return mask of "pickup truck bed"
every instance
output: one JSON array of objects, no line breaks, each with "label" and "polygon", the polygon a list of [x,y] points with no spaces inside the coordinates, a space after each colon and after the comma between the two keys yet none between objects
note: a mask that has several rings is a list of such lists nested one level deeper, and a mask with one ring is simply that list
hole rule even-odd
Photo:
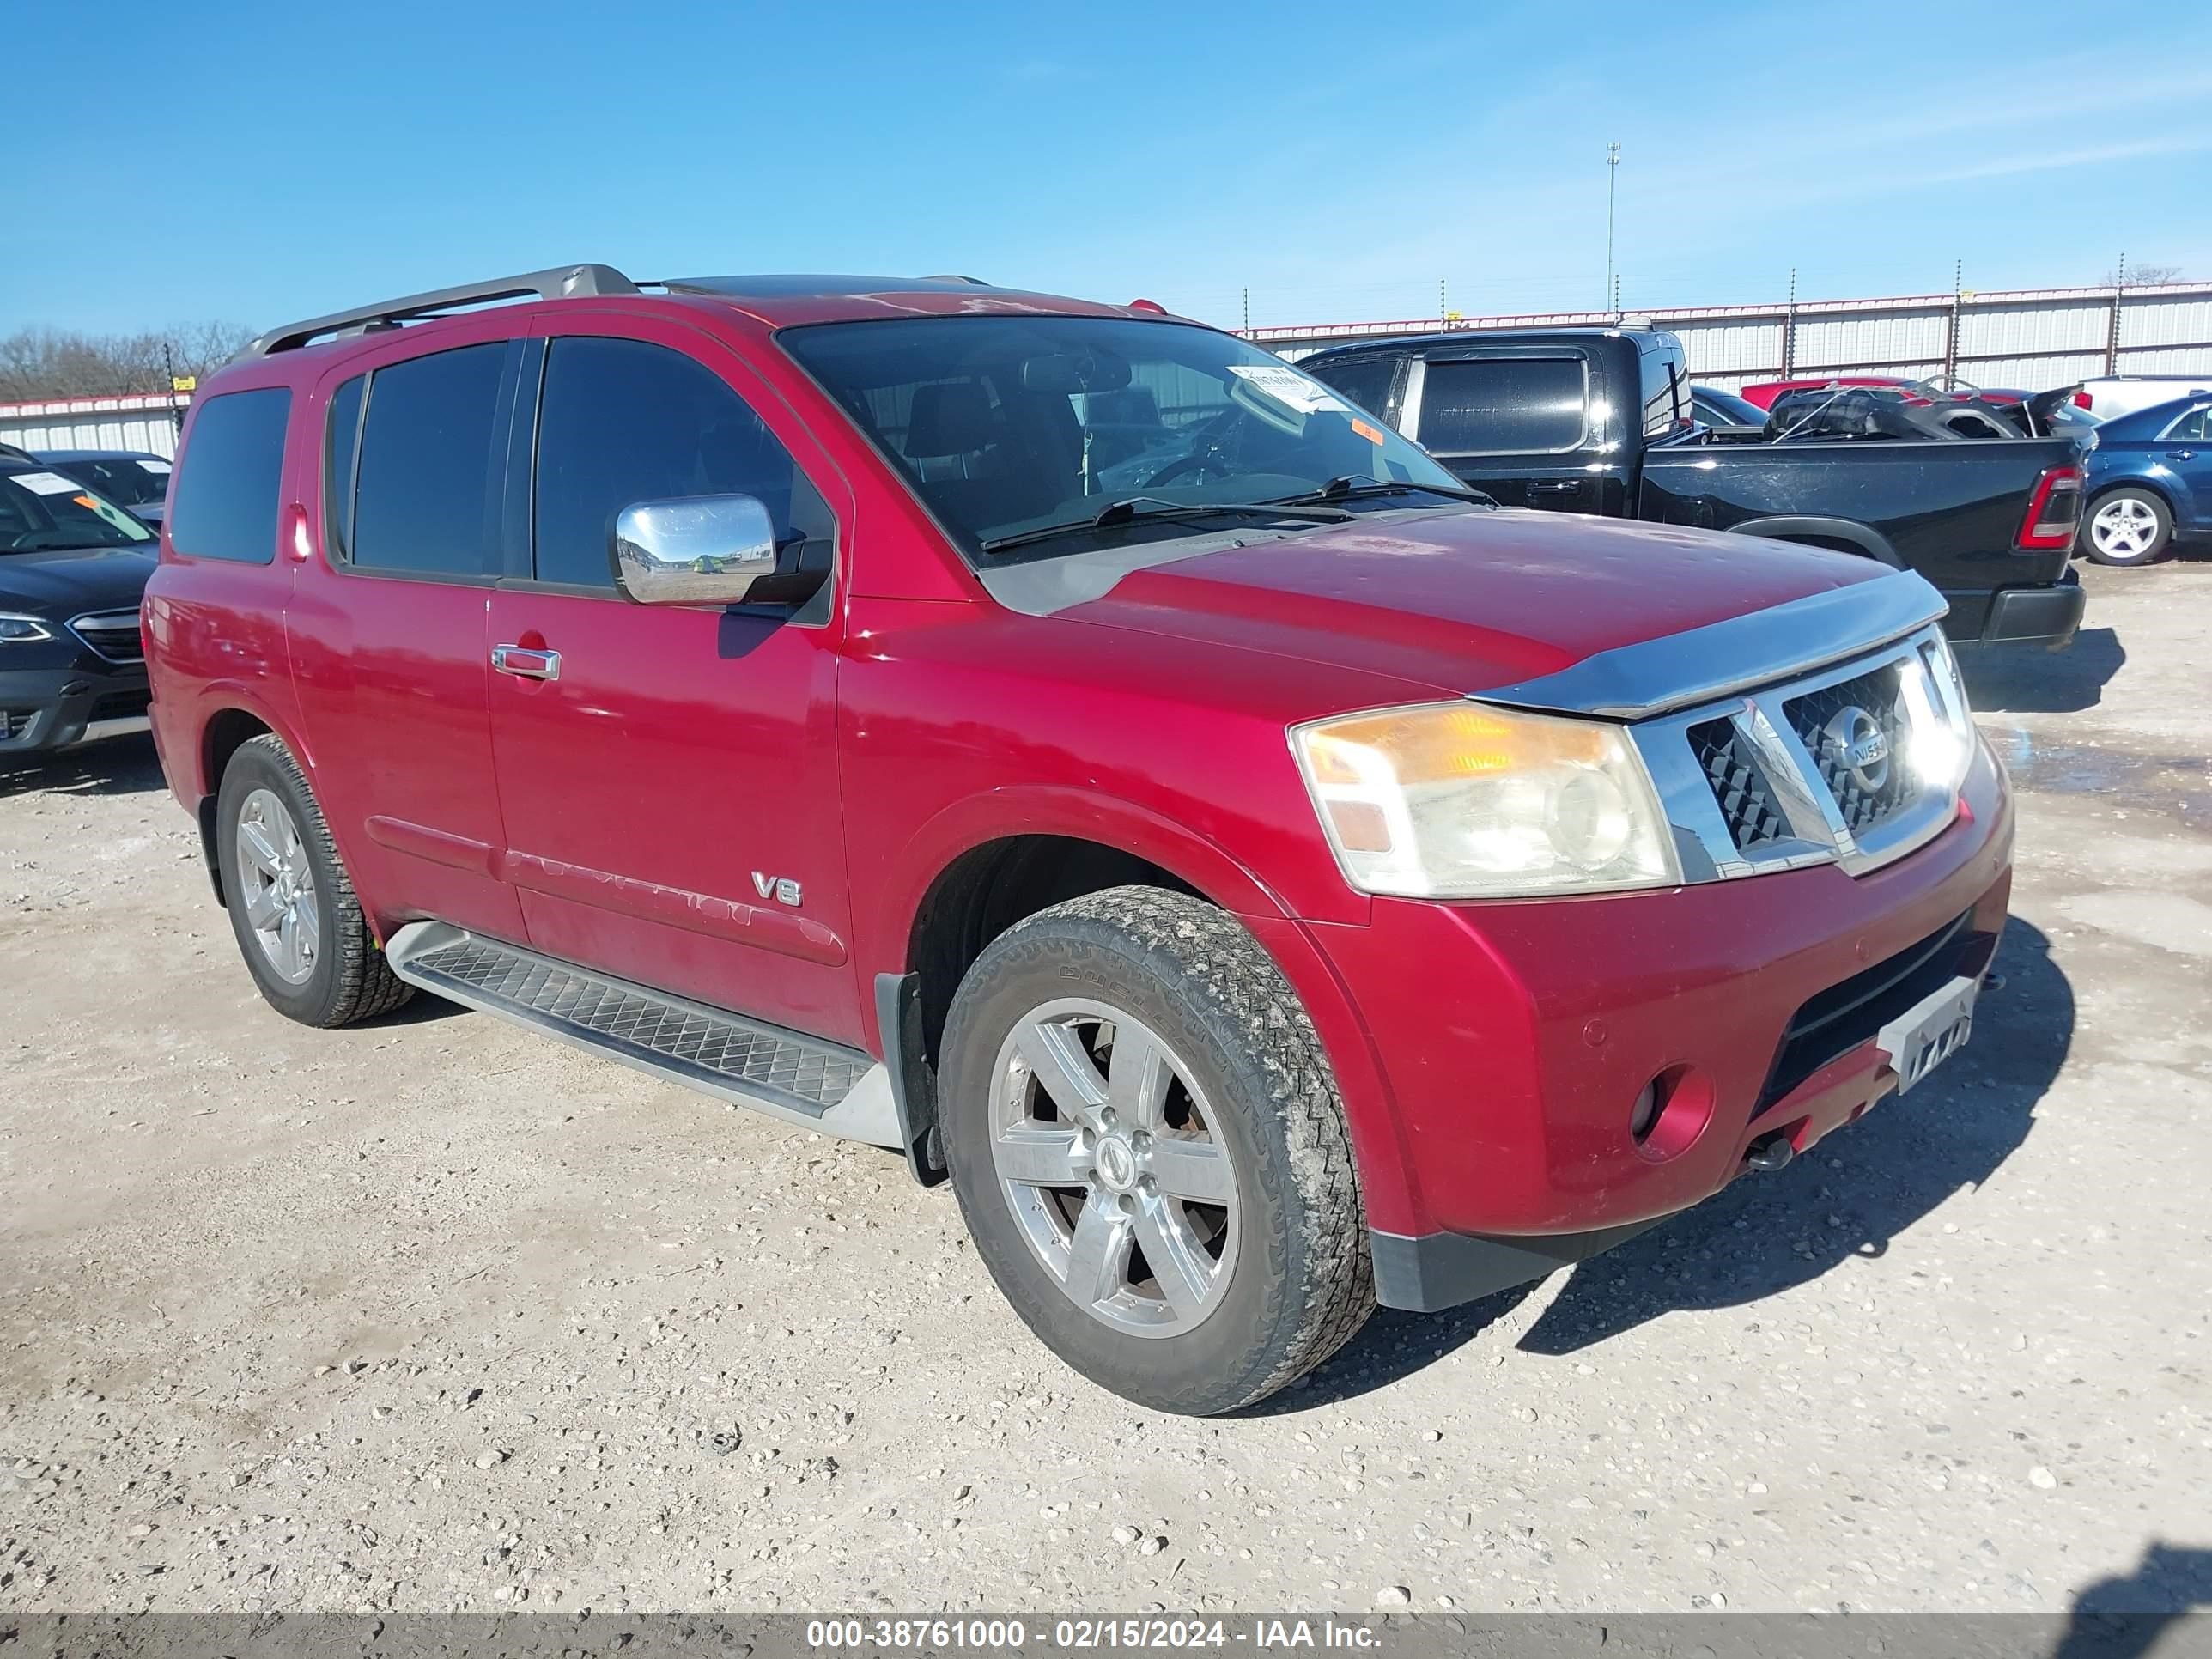
[{"label": "pickup truck bed", "polygon": [[2082,592],[2069,565],[2079,502],[2081,447],[2075,439],[1732,441],[1693,422],[1686,358],[1674,335],[1631,329],[1572,329],[1446,334],[1345,347],[1307,357],[1299,365],[1417,440],[1457,477],[1505,504],[1734,531],[1854,552],[1926,576],[1952,606],[1944,629],[1961,644],[2030,641],[2056,648],[2069,642],[2081,617]]}]

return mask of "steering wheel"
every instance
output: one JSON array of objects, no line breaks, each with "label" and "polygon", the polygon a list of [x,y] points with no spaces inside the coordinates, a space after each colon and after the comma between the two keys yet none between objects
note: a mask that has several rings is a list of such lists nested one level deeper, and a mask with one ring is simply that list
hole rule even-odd
[{"label": "steering wheel", "polygon": [[1234,422],[1237,412],[1232,407],[1193,428],[1193,448],[1169,461],[1142,481],[1139,488],[1152,489],[1191,473],[1203,473],[1208,466],[1224,457],[1226,447],[1224,441]]}]

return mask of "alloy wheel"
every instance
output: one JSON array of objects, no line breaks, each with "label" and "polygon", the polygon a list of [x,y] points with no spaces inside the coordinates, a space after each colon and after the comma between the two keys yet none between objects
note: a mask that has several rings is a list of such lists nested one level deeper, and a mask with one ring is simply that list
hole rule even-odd
[{"label": "alloy wheel", "polygon": [[2158,539],[2159,527],[2157,515],[2148,503],[2133,496],[2121,496],[2100,505],[2091,520],[2090,536],[2098,550],[2107,556],[2122,560],[2140,557],[2150,551]]},{"label": "alloy wheel", "polygon": [[1059,999],[1020,1018],[1004,1042],[994,1068],[991,1121],[993,1163],[1000,1187],[1027,1243],[1069,1298],[1095,1318],[1125,1334],[1150,1338],[1182,1335],[1212,1314],[1226,1293],[1240,1241],[1237,1176],[1212,1107],[1188,1066],[1156,1031],[1127,1012],[1087,999]]},{"label": "alloy wheel", "polygon": [[237,870],[246,921],[270,968],[288,985],[302,985],[313,975],[321,946],[321,918],[312,866],[295,820],[279,794],[266,787],[254,789],[241,805],[236,830]]}]

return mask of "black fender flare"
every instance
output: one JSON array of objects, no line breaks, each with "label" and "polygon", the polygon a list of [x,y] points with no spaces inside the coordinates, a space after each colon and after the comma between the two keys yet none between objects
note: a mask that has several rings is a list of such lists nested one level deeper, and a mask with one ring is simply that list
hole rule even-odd
[{"label": "black fender flare", "polygon": [[1840,543],[1865,556],[1897,569],[1907,568],[1905,562],[1881,534],[1864,523],[1838,518],[1817,516],[1774,516],[1749,520],[1727,527],[1733,532],[1775,539],[1805,542],[1817,538],[1825,542]]}]

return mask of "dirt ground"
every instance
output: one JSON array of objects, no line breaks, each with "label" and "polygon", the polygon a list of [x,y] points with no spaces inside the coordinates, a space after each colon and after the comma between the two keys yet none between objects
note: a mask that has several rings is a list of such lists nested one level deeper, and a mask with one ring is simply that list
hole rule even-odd
[{"label": "dirt ground", "polygon": [[1414,1609],[2166,1609],[2212,1595],[2212,562],[2091,574],[2090,622],[2075,650],[1972,671],[1984,725],[2022,791],[2016,914],[1972,1045],[1959,1062],[1778,1175],[1751,1180],[1613,1254],[1533,1287],[1435,1318],[1388,1314],[1308,1382],[1242,1419],[1193,1422],[1138,1412],[1068,1373],[1016,1322],[967,1247],[950,1196],[915,1189],[896,1158],[738,1113],[480,1016],[423,1000],[380,1024],[329,1034],[287,1024],[256,997],[145,739],[114,742],[0,781],[0,1606],[11,1609],[1369,1609],[1407,1593]]}]

